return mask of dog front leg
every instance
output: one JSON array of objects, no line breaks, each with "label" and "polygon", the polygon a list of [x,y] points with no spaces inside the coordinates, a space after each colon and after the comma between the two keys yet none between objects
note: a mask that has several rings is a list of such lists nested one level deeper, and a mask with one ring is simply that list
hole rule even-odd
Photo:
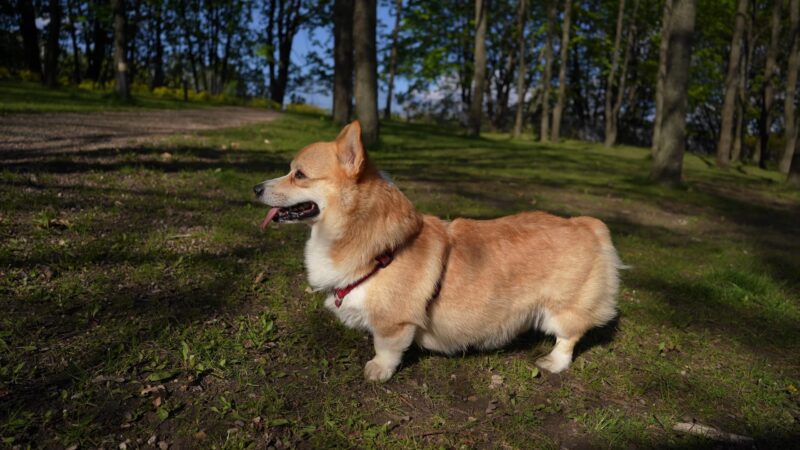
[{"label": "dog front leg", "polygon": [[400,363],[404,352],[410,345],[413,341],[416,329],[414,325],[404,324],[375,330],[374,339],[375,357],[366,364],[364,371],[365,378],[370,381],[374,381],[385,382],[392,376]]}]

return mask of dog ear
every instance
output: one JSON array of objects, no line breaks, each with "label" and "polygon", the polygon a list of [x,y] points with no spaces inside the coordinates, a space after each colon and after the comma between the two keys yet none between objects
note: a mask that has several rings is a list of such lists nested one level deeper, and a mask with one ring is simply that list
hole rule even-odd
[{"label": "dog ear", "polygon": [[336,140],[337,151],[339,160],[350,177],[356,177],[360,174],[364,167],[367,156],[361,138],[361,128],[360,123],[356,120],[343,128]]}]

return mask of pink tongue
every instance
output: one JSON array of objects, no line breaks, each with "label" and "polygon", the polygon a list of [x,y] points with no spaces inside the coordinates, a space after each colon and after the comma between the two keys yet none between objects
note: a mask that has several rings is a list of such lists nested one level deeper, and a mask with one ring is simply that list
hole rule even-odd
[{"label": "pink tongue", "polygon": [[260,226],[262,230],[266,229],[266,228],[274,217],[278,212],[280,208],[271,208],[264,219],[261,223]]}]

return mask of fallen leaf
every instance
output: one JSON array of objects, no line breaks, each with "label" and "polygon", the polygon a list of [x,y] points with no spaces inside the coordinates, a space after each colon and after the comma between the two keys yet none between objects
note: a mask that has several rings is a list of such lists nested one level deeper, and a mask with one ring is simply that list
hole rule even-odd
[{"label": "fallen leaf", "polygon": [[202,430],[197,432],[194,435],[195,439],[202,441],[206,439],[207,438],[207,434],[203,431]]},{"label": "fallen leaf", "polygon": [[491,382],[489,386],[490,389],[494,389],[502,385],[504,381],[502,376],[498,375],[492,375],[491,378]]},{"label": "fallen leaf", "polygon": [[155,445],[157,441],[157,437],[156,435],[152,435],[148,440],[147,443],[148,445],[153,446]]},{"label": "fallen leaf", "polygon": [[160,450],[167,450],[169,446],[169,444],[168,443],[164,441],[161,441],[157,443]]},{"label": "fallen leaf", "polygon": [[148,385],[140,392],[140,396],[145,396],[155,392],[158,392],[166,389],[165,388],[162,384],[161,384],[154,386]]},{"label": "fallen leaf", "polygon": [[156,397],[152,400],[152,403],[155,408],[159,408],[162,404],[162,397],[160,396]]}]

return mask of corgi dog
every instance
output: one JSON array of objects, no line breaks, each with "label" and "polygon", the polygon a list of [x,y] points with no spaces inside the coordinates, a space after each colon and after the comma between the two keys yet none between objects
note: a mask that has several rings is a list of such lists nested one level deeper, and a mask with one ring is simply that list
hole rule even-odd
[{"label": "corgi dog", "polygon": [[324,305],[348,327],[363,329],[373,334],[375,355],[363,368],[366,380],[385,382],[395,373],[407,348],[413,343],[433,351],[453,354],[470,348],[489,349],[500,347],[534,326],[557,339],[552,351],[535,362],[540,368],[556,374],[570,367],[574,346],[589,329],[608,323],[616,314],[616,297],[619,285],[618,271],[622,266],[605,223],[590,217],[561,218],[542,212],[527,212],[491,220],[458,219],[447,221],[417,212],[408,198],[374,166],[361,141],[361,127],[357,121],[347,125],[333,142],[321,142],[304,147],[291,162],[289,174],[262,182],[253,188],[258,199],[271,207],[261,224],[306,222],[312,230],[305,246],[305,264],[311,288],[328,293]]}]

